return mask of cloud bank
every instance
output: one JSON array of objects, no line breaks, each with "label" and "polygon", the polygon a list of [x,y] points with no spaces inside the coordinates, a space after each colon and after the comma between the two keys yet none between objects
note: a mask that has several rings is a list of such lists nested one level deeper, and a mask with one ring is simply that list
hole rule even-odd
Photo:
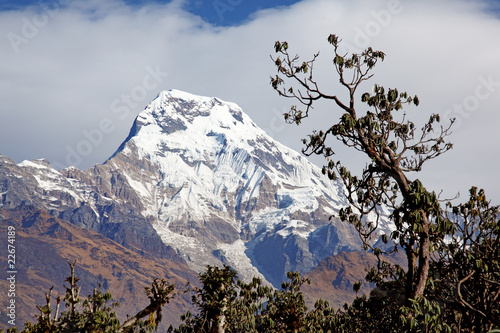
[{"label": "cloud bank", "polygon": [[[270,56],[275,40],[288,41],[292,51],[307,60],[319,50],[320,56],[315,70],[326,91],[342,93],[331,62],[332,50],[325,39],[333,32],[342,38],[346,52],[357,52],[368,46],[384,51],[388,58],[375,69],[375,76],[365,88],[375,83],[404,90],[419,96],[422,105],[406,110],[409,118],[422,122],[432,113],[440,113],[443,118],[457,118],[451,139],[455,146],[453,150],[426,165],[425,171],[418,175],[431,190],[444,190],[443,197],[452,197],[460,191],[464,200],[471,185],[481,186],[496,203],[500,203],[500,178],[498,174],[500,132],[497,128],[500,120],[500,67],[498,63],[500,48],[497,38],[500,33],[500,19],[487,1],[451,0],[430,1],[380,0],[305,0],[291,6],[259,11],[243,24],[235,27],[214,26],[183,10],[183,1],[176,1],[163,5],[149,3],[141,6],[132,6],[120,1],[66,1],[58,0],[28,8],[0,12],[0,153],[20,162],[25,159],[47,158],[53,165],[60,168],[73,164],[83,169],[106,160],[126,137],[135,117],[161,90],[178,89],[206,96],[214,96],[239,104],[254,121],[276,139],[297,150],[302,148],[300,140],[313,129],[321,129],[342,115],[332,105],[324,104],[300,127],[285,125],[281,116],[293,102],[280,98],[271,88],[268,78],[276,73]],[[354,169],[359,171],[366,161],[352,152],[340,149],[336,156]],[[321,160],[313,159],[314,163],[321,164]]]}]

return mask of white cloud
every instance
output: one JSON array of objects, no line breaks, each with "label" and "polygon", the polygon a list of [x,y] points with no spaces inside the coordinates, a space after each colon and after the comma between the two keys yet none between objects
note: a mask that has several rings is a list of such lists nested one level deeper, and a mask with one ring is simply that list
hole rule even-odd
[{"label": "white cloud", "polygon": [[[306,59],[319,50],[321,54],[316,71],[328,90],[341,91],[331,65],[331,50],[325,38],[332,32],[340,35],[349,50],[369,45],[386,53],[388,58],[375,70],[374,82],[420,95],[421,107],[406,110],[421,122],[431,113],[447,114],[459,118],[451,140],[456,144],[454,150],[431,162],[420,177],[429,188],[436,190],[445,189],[444,195],[450,197],[461,190],[463,199],[470,184],[484,187],[496,202],[500,202],[500,184],[496,166],[500,160],[498,143],[500,135],[496,125],[500,119],[500,88],[499,45],[496,41],[500,31],[500,19],[487,11],[484,2],[463,0],[418,1],[376,0],[334,1],[306,0],[292,6],[258,12],[244,25],[237,27],[214,27],[182,10],[180,1],[167,5],[149,5],[130,7],[119,1],[73,1],[61,7],[55,1],[47,13],[37,7],[0,13],[0,101],[0,153],[18,160],[46,157],[55,165],[67,165],[69,151],[78,149],[79,145],[103,126],[108,129],[88,148],[88,157],[83,155],[78,167],[85,168],[103,161],[110,156],[126,136],[135,116],[161,90],[174,88],[236,102],[262,127],[267,129],[275,138],[297,150],[301,148],[300,140],[313,128],[325,126],[325,116],[335,120],[340,114],[327,104],[302,126],[283,125],[280,114],[285,112],[291,101],[278,97],[269,85],[269,76],[276,74],[270,56],[275,40],[288,40],[292,50]],[[339,153],[337,157],[349,160],[355,169],[360,169],[360,159]],[[487,88],[477,88],[484,80],[493,82]],[[151,76],[152,70],[160,73],[157,81]],[[475,97],[479,89],[481,98]]]}]

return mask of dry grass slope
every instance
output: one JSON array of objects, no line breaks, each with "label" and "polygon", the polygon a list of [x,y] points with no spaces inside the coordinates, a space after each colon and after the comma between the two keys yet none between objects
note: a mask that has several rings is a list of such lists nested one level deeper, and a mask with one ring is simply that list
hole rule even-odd
[{"label": "dry grass slope", "polygon": [[[80,278],[79,282],[82,286],[81,296],[86,297],[100,284],[104,290],[109,290],[121,304],[117,311],[121,320],[125,319],[127,314],[133,315],[149,303],[143,287],[149,286],[154,278],[164,278],[182,289],[188,281],[193,282],[197,281],[197,276],[185,263],[163,259],[149,259],[142,256],[139,250],[127,249],[107,238],[92,231],[86,230],[54,217],[31,206],[23,206],[14,210],[0,209],[0,235],[7,235],[7,226],[16,226],[16,266],[17,270],[16,293],[16,324],[22,328],[25,321],[34,321],[34,315],[39,313],[35,306],[45,304],[44,295],[54,285],[54,295],[66,293],[63,284],[70,271],[66,260],[77,261],[76,275]],[[163,308],[163,330],[171,323],[177,324],[181,314],[190,309],[190,301],[187,296],[181,294]],[[0,297],[0,327],[4,328],[8,327],[5,311],[8,300],[6,292],[1,292]],[[8,290],[7,281],[3,278],[0,282],[0,291]],[[0,248],[7,248],[7,237],[0,237]]]}]

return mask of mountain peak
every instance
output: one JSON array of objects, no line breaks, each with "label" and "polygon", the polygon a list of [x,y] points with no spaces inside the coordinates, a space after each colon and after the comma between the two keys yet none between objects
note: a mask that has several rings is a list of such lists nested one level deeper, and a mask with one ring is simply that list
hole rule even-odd
[{"label": "mountain peak", "polygon": [[[234,103],[226,102],[214,97],[200,96],[174,89],[160,92],[154,100],[148,104],[144,110],[137,116],[127,137],[111,158],[115,156],[131,144],[141,146],[152,153],[151,149],[156,150],[156,146],[165,146],[165,140],[168,136],[177,132],[177,137],[184,133],[179,139],[183,141],[202,138],[208,134],[218,132],[220,128],[233,129],[239,123],[249,125],[254,128],[258,128],[248,116],[244,114],[239,106]],[[193,129],[190,134],[184,132],[189,128]]]},{"label": "mountain peak", "polygon": [[175,89],[170,90],[161,91],[155,100],[158,99],[175,99],[187,101],[204,102],[208,102],[214,100],[219,100],[218,98],[214,97],[210,97],[197,95],[187,92]]},{"label": "mountain peak", "polygon": [[196,117],[211,117],[215,116],[219,118],[224,115],[219,112],[211,112],[217,109],[223,109],[230,114],[233,119],[238,121],[243,122],[243,114],[241,109],[237,104],[220,100],[220,98],[200,96],[174,89],[160,92],[156,98],[138,116],[147,119],[149,114],[161,121],[165,118],[170,118],[177,119],[184,118],[189,121],[193,120]]},{"label": "mountain peak", "polygon": [[139,148],[147,155],[156,155],[166,148],[171,149],[179,149],[195,151],[212,151],[222,143],[228,140],[244,145],[246,149],[251,149],[247,142],[261,136],[266,136],[265,132],[259,128],[255,124],[242,110],[237,104],[223,101],[218,98],[199,96],[177,90],[170,90],[161,92],[136,118],[129,135],[124,142],[113,156],[127,148],[131,144]]},{"label": "mountain peak", "polygon": [[[153,226],[164,242],[177,249],[194,269],[201,270],[208,263],[222,262],[232,265],[246,277],[262,273],[269,282],[279,285],[288,270],[300,269],[306,271],[325,255],[344,249],[358,249],[358,240],[346,236],[351,230],[345,226],[326,228],[331,215],[346,204],[341,184],[329,181],[320,170],[295,151],[274,140],[255,124],[237,104],[223,101],[217,98],[198,96],[177,90],[162,91],[137,117],[129,136],[120,149],[107,164],[121,174],[136,197],[127,196],[126,202],[136,201],[140,203],[134,210],[152,222]],[[278,248],[287,244],[309,259],[304,261],[281,258]],[[310,252],[317,242],[331,244],[325,253]],[[272,259],[267,252],[276,252],[281,263],[275,268],[268,267]]]}]

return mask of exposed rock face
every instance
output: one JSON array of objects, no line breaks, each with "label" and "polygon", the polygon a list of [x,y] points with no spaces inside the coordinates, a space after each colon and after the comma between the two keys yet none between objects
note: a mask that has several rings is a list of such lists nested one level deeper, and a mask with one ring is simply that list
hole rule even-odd
[{"label": "exposed rock face", "polygon": [[308,272],[326,256],[362,248],[357,235],[351,227],[335,219],[329,222],[328,217],[347,205],[341,185],[330,181],[322,175],[320,170],[294,151],[273,140],[250,119],[237,105],[214,98],[200,97],[174,90],[163,92],[138,115],[127,138],[109,160],[86,171],[73,168],[57,171],[45,160],[26,161],[17,164],[0,154],[0,204],[5,208],[14,208],[24,204],[33,205],[78,226],[96,231],[114,240],[125,247],[137,249],[147,256],[186,261],[191,268],[199,272],[208,264],[224,263],[233,266],[244,279],[258,274],[278,286],[290,270]]},{"label": "exposed rock face", "polygon": [[80,227],[93,230],[106,236],[126,247],[143,250],[144,254],[150,258],[167,258],[182,261],[173,249],[164,244],[152,226],[150,221],[136,211],[134,206],[130,204],[118,204],[105,195],[106,191],[106,185],[113,187],[118,192],[129,193],[128,187],[113,186],[108,184],[104,185],[104,194],[102,194],[98,179],[94,184],[92,175],[73,168],[64,170],[60,172],[51,167],[47,160],[24,161],[18,165],[4,156],[0,156],[0,203],[3,208],[14,208],[25,205],[32,205],[64,220],[69,221]]}]

